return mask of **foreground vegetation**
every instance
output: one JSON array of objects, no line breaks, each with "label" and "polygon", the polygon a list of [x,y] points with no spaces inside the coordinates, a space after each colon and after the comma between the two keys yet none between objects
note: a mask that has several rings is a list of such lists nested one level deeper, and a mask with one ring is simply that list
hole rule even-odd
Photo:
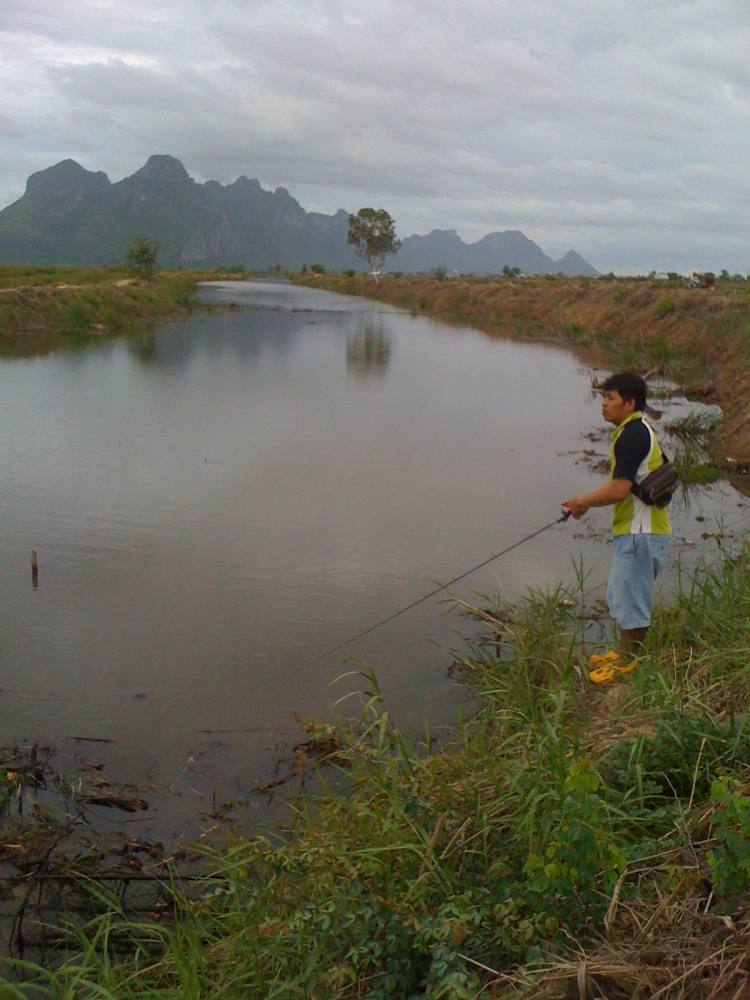
[{"label": "foreground vegetation", "polygon": [[750,466],[750,281],[722,278],[709,287],[687,288],[683,279],[642,279],[535,277],[469,277],[383,276],[379,281],[365,275],[351,273],[344,275],[321,274],[298,276],[297,281],[346,294],[362,295],[444,320],[469,323],[495,335],[556,342],[574,349],[587,363],[662,371],[699,397],[719,403],[724,414],[711,443],[717,459],[739,466]]},{"label": "foreground vegetation", "polygon": [[6,996],[72,998],[321,998],[497,998],[634,997],[669,1000],[740,996],[750,970],[746,913],[750,883],[750,646],[750,550],[746,545],[715,568],[704,568],[683,581],[671,605],[658,611],[647,653],[634,677],[606,689],[593,688],[584,677],[589,605],[581,590],[530,593],[514,608],[490,599],[467,611],[483,623],[482,637],[461,665],[480,702],[476,715],[442,747],[410,745],[396,729],[371,674],[365,674],[361,722],[326,735],[348,792],[301,799],[289,834],[236,841],[223,855],[207,858],[212,872],[189,899],[174,888],[175,923],[133,922],[113,900],[105,912],[70,934],[71,953],[55,972],[25,965],[26,982],[6,985]]}]

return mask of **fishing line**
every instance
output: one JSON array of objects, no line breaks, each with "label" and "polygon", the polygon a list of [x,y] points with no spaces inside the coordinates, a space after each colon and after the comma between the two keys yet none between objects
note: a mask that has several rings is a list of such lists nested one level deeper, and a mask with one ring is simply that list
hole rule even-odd
[{"label": "fishing line", "polygon": [[388,623],[478,570],[511,551],[557,524],[567,521],[570,516],[570,511],[565,511],[561,516],[540,528],[499,552],[482,561],[444,584],[439,586],[411,603],[338,645],[322,653],[298,667],[298,670],[304,669],[347,646]]}]

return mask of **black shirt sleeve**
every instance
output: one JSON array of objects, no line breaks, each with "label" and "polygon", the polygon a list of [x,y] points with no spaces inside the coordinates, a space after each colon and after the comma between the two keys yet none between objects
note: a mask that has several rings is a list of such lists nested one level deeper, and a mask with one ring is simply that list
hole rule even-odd
[{"label": "black shirt sleeve", "polygon": [[634,483],[638,468],[649,452],[651,445],[651,438],[648,430],[641,420],[636,420],[625,426],[615,445],[615,466],[613,474],[613,478],[627,479]]}]

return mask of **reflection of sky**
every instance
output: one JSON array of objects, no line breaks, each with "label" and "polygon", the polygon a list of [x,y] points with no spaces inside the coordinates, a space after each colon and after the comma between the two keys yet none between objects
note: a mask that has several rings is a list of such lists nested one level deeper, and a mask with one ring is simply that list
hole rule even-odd
[{"label": "reflection of sky", "polygon": [[[118,340],[102,351],[0,365],[0,447],[4,513],[0,528],[0,619],[4,738],[87,734],[115,736],[171,760],[196,728],[255,727],[288,732],[290,708],[307,716],[324,713],[341,692],[327,684],[349,666],[342,654],[301,673],[300,665],[557,516],[561,500],[600,480],[577,461],[584,446],[606,452],[606,440],[592,446],[581,434],[600,427],[599,406],[591,397],[588,375],[567,352],[546,346],[510,343],[354,300],[355,312],[230,311],[163,328],[145,345],[136,338]],[[418,729],[426,712],[437,720],[451,718],[457,695],[442,673],[461,622],[430,601],[350,649],[374,664],[399,718]],[[463,596],[500,589],[510,594],[574,577],[573,561],[582,557],[594,586],[606,575],[608,511],[593,511],[587,521],[551,529],[469,579],[457,591]],[[718,510],[737,517],[744,503],[728,486],[696,493],[694,509],[675,518],[677,535],[698,538]],[[371,329],[391,345],[388,364],[375,379],[350,377],[350,344]],[[31,592],[28,561],[32,547],[40,553],[40,588]],[[263,757],[266,735],[246,751]],[[295,303],[299,289],[283,291]]]}]

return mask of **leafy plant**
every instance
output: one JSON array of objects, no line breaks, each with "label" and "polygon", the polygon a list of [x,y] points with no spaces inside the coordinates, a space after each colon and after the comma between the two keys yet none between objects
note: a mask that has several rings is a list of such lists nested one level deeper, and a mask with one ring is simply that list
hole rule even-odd
[{"label": "leafy plant", "polygon": [[601,781],[588,760],[573,762],[568,771],[558,803],[547,805],[544,822],[546,833],[539,850],[529,855],[524,869],[550,927],[564,925],[572,929],[580,929],[596,919],[625,866],[625,857],[612,832],[609,808],[605,799],[600,793]]},{"label": "leafy plant", "polygon": [[726,906],[730,908],[737,904],[740,894],[750,888],[750,796],[743,793],[741,784],[735,779],[719,778],[713,782],[711,790],[711,802],[718,807],[713,817],[713,835],[717,844],[708,856],[716,890]]}]

